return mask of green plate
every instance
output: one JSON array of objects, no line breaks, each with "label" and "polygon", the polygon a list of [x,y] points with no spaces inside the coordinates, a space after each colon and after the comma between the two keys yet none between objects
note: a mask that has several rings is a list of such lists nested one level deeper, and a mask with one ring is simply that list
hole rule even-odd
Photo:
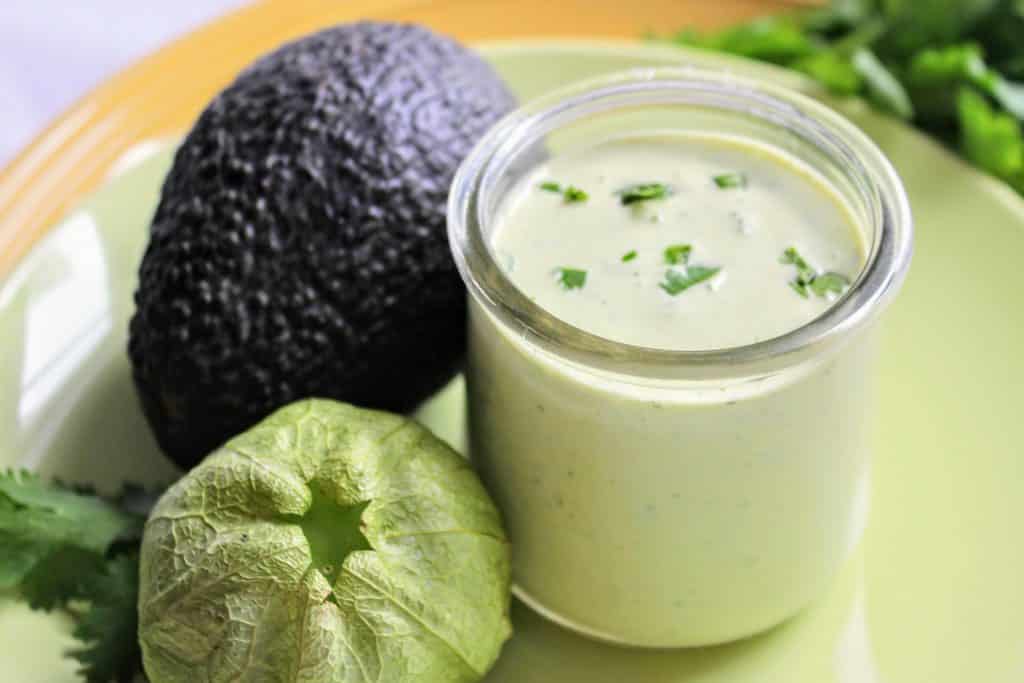
[{"label": "green plate", "polygon": [[[905,179],[917,221],[917,252],[909,281],[885,323],[879,443],[874,468],[872,515],[863,543],[827,596],[790,623],[757,638],[717,648],[658,652],[621,649],[590,642],[547,623],[520,605],[514,607],[515,632],[489,682],[637,683],[697,682],[817,683],[1009,683],[1024,680],[1024,491],[1024,425],[1016,392],[1024,389],[1024,318],[1019,271],[1024,249],[1024,202],[1005,187],[976,172],[924,137],[851,101],[837,104],[883,147]],[[159,453],[136,404],[124,348],[135,272],[169,156],[167,147],[126,168],[46,237],[0,287],[0,465],[21,465],[67,479],[113,487],[123,480],[166,481],[176,474]],[[763,66],[658,47],[619,44],[530,42],[487,46],[483,51],[521,96],[528,97],[575,79],[621,69],[687,61],[713,64],[806,88],[804,80]],[[10,600],[0,602],[0,679],[14,683],[71,683],[76,666],[61,655],[72,643],[65,622],[57,615],[34,614]],[[461,444],[462,387],[458,382],[422,410],[421,418],[456,444]]]}]

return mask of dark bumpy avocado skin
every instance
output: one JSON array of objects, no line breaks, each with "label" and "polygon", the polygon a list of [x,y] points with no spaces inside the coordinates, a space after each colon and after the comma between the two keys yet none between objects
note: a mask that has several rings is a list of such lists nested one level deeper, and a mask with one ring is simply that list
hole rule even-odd
[{"label": "dark bumpy avocado skin", "polygon": [[142,406],[163,450],[185,468],[282,405],[303,397],[326,397],[398,412],[410,410],[453,377],[464,350],[465,293],[448,249],[445,225],[447,191],[457,166],[483,132],[514,105],[513,98],[488,65],[457,43],[412,25],[360,23],[333,28],[291,43],[253,64],[206,108],[177,153],[151,227],[151,239],[143,259],[128,349]]}]

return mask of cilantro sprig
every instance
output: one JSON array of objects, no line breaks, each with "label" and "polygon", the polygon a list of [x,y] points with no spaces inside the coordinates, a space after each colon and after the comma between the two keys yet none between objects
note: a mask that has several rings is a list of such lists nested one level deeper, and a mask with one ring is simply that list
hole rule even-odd
[{"label": "cilantro sprig", "polygon": [[789,283],[791,288],[798,294],[804,298],[808,298],[810,293],[822,298],[831,295],[838,295],[843,293],[850,284],[850,280],[844,275],[833,272],[820,273],[817,269],[811,266],[800,254],[795,247],[790,247],[785,250],[780,258],[780,263],[794,266],[797,272],[795,278]]},{"label": "cilantro sprig", "polygon": [[46,483],[35,475],[21,470],[0,471],[0,590],[16,591],[33,609],[61,609],[71,616],[78,646],[67,654],[80,662],[80,673],[88,683],[130,683],[141,674],[141,655],[137,641],[138,551],[144,520],[156,496],[136,487],[127,487],[117,497],[103,498],[86,488],[75,488],[56,483]]},{"label": "cilantro sprig", "polygon": [[706,35],[686,29],[668,38],[672,43],[731,53],[776,64],[807,74],[837,96],[862,96],[880,111],[908,121],[958,151],[972,163],[1024,193],[1024,2],[1020,0],[833,0],[822,7],[759,18]]}]

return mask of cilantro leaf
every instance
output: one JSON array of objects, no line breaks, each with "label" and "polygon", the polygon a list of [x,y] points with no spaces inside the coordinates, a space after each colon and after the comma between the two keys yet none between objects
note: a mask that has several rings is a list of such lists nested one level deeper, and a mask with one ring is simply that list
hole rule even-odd
[{"label": "cilantro leaf", "polygon": [[988,77],[988,70],[980,47],[974,42],[921,50],[911,58],[906,73],[907,83],[915,87],[926,87],[947,86],[962,80],[977,83]]},{"label": "cilantro leaf", "polygon": [[673,40],[677,43],[726,52],[750,58],[781,64],[813,53],[817,46],[797,22],[788,17],[771,16],[757,19],[725,30],[719,33],[703,36],[694,32],[679,33]]},{"label": "cilantro leaf", "polygon": [[697,265],[690,265],[689,260],[692,253],[692,244],[678,244],[667,247],[664,251],[664,259],[667,264],[681,267],[671,268],[666,271],[664,279],[659,285],[665,292],[672,296],[676,296],[694,285],[709,279],[719,272],[722,268]]},{"label": "cilantro leaf", "polygon": [[585,285],[587,276],[587,271],[573,268],[561,267],[556,270],[558,281],[565,290],[580,289]]},{"label": "cilantro leaf", "polygon": [[826,87],[829,91],[839,95],[853,95],[859,92],[863,84],[863,78],[846,57],[834,51],[823,51],[804,58],[793,63],[792,68],[810,76]]},{"label": "cilantro leaf", "polygon": [[780,263],[787,265],[793,265],[797,271],[796,277],[789,284],[794,291],[804,298],[809,298],[809,291],[819,297],[826,297],[831,294],[842,294],[850,284],[850,280],[845,276],[834,272],[820,273],[801,256],[795,247],[790,247],[785,250],[780,258]]},{"label": "cilantro leaf", "polygon": [[883,45],[886,50],[895,56],[907,55],[926,46],[946,44],[956,41],[981,21],[1000,4],[998,0],[884,0],[879,3],[882,14],[889,26]]},{"label": "cilantro leaf", "polygon": [[78,616],[72,635],[83,644],[68,653],[81,664],[79,672],[88,683],[131,683],[142,670],[141,653],[137,634],[138,628],[137,606],[139,587],[139,557],[137,551],[118,556],[108,561],[97,571],[90,573],[84,582],[83,590],[89,606]]},{"label": "cilantro leaf", "polygon": [[747,184],[747,178],[745,174],[738,172],[720,174],[713,177],[714,182],[718,188],[723,189],[745,188]]},{"label": "cilantro leaf", "polygon": [[664,279],[659,285],[669,296],[676,296],[693,286],[714,277],[721,269],[720,267],[710,267],[696,265],[687,267],[683,270],[677,269],[668,269],[665,274]]},{"label": "cilantro leaf", "polygon": [[635,259],[638,254],[636,250],[631,250],[622,256],[621,259],[622,262],[629,262]]},{"label": "cilantro leaf", "polygon": [[[123,512],[114,504],[94,496],[78,493],[65,487],[46,484],[33,474],[14,470],[0,473],[0,546],[5,550],[0,555],[0,589],[16,588],[37,566],[59,551],[71,549],[102,556],[117,539],[127,536],[139,537],[144,518]],[[42,604],[50,602],[46,597],[37,595],[35,599]]]},{"label": "cilantro leaf", "polygon": [[145,518],[157,497],[137,486],[126,486],[119,496],[105,500],[87,488],[45,482],[27,471],[0,471],[0,587],[17,589],[32,609],[65,609],[75,623],[73,634],[82,644],[68,655],[81,662],[80,672],[88,683],[131,683],[142,674],[141,658],[136,631],[136,605],[138,597],[138,550]]},{"label": "cilantro leaf", "polygon": [[629,205],[643,201],[664,199],[673,194],[672,187],[662,183],[643,183],[629,186],[623,188],[616,193],[620,196],[621,205]]},{"label": "cilantro leaf", "polygon": [[797,269],[797,273],[796,282],[803,285],[807,285],[813,280],[817,273],[815,269],[799,254],[795,247],[789,247],[783,253],[780,262],[784,264],[794,265]]},{"label": "cilantro leaf", "polygon": [[1020,192],[1024,193],[1024,135],[1019,122],[1009,115],[994,110],[980,93],[966,86],[959,91],[957,101],[961,132],[961,144],[964,155],[980,167],[1008,182]]},{"label": "cilantro leaf", "polygon": [[69,601],[88,599],[88,592],[86,582],[91,573],[101,570],[105,561],[103,555],[65,545],[55,549],[35,565],[23,578],[20,585],[20,593],[31,608],[39,610],[50,610],[64,607]]},{"label": "cilantro leaf", "polygon": [[880,59],[870,49],[860,48],[855,51],[852,57],[851,64],[856,71],[862,78],[867,98],[878,108],[904,119],[911,119],[914,115],[914,108],[908,93],[900,82]]},{"label": "cilantro leaf", "polygon": [[916,54],[910,64],[907,76],[908,82],[924,92],[939,90],[947,94],[960,85],[972,85],[990,97],[1009,113],[1020,120],[1024,120],[1024,85],[1009,80],[987,65],[981,47],[973,43],[946,46],[940,49],[927,49]]},{"label": "cilantro leaf", "polygon": [[566,187],[563,193],[564,201],[567,203],[585,202],[589,197],[588,193],[577,187],[571,185]]},{"label": "cilantro leaf", "polygon": [[544,181],[537,186],[540,190],[557,194],[561,194],[565,203],[577,203],[586,201],[589,197],[588,193],[578,187],[571,185],[563,186],[559,183],[554,181]]},{"label": "cilantro leaf", "polygon": [[[1017,152],[1016,133],[1003,114],[1024,125],[1024,0],[831,0],[822,7],[759,18],[708,35],[684,29],[669,39],[676,44],[721,51],[774,63],[809,75],[834,94],[862,96],[878,110],[906,120],[952,147],[958,143],[966,159],[1004,180],[1024,195],[1024,172],[1009,169]],[[964,87],[972,88],[981,99],[957,93]]]},{"label": "cilantro leaf", "polygon": [[688,244],[671,245],[665,249],[664,254],[665,262],[674,265],[687,263],[692,251],[692,246]]},{"label": "cilantro leaf", "polygon": [[809,285],[812,292],[819,297],[824,297],[830,294],[842,294],[850,284],[849,279],[842,275],[834,272],[828,272],[816,276]]}]

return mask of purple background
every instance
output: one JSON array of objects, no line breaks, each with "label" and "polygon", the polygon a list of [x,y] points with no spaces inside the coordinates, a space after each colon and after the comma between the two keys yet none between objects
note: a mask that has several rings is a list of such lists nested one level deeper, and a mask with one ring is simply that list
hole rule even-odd
[{"label": "purple background", "polygon": [[232,9],[244,4],[246,0],[0,0],[0,91],[3,97],[0,106],[0,167],[4,164],[54,118],[97,84],[168,41]]}]

